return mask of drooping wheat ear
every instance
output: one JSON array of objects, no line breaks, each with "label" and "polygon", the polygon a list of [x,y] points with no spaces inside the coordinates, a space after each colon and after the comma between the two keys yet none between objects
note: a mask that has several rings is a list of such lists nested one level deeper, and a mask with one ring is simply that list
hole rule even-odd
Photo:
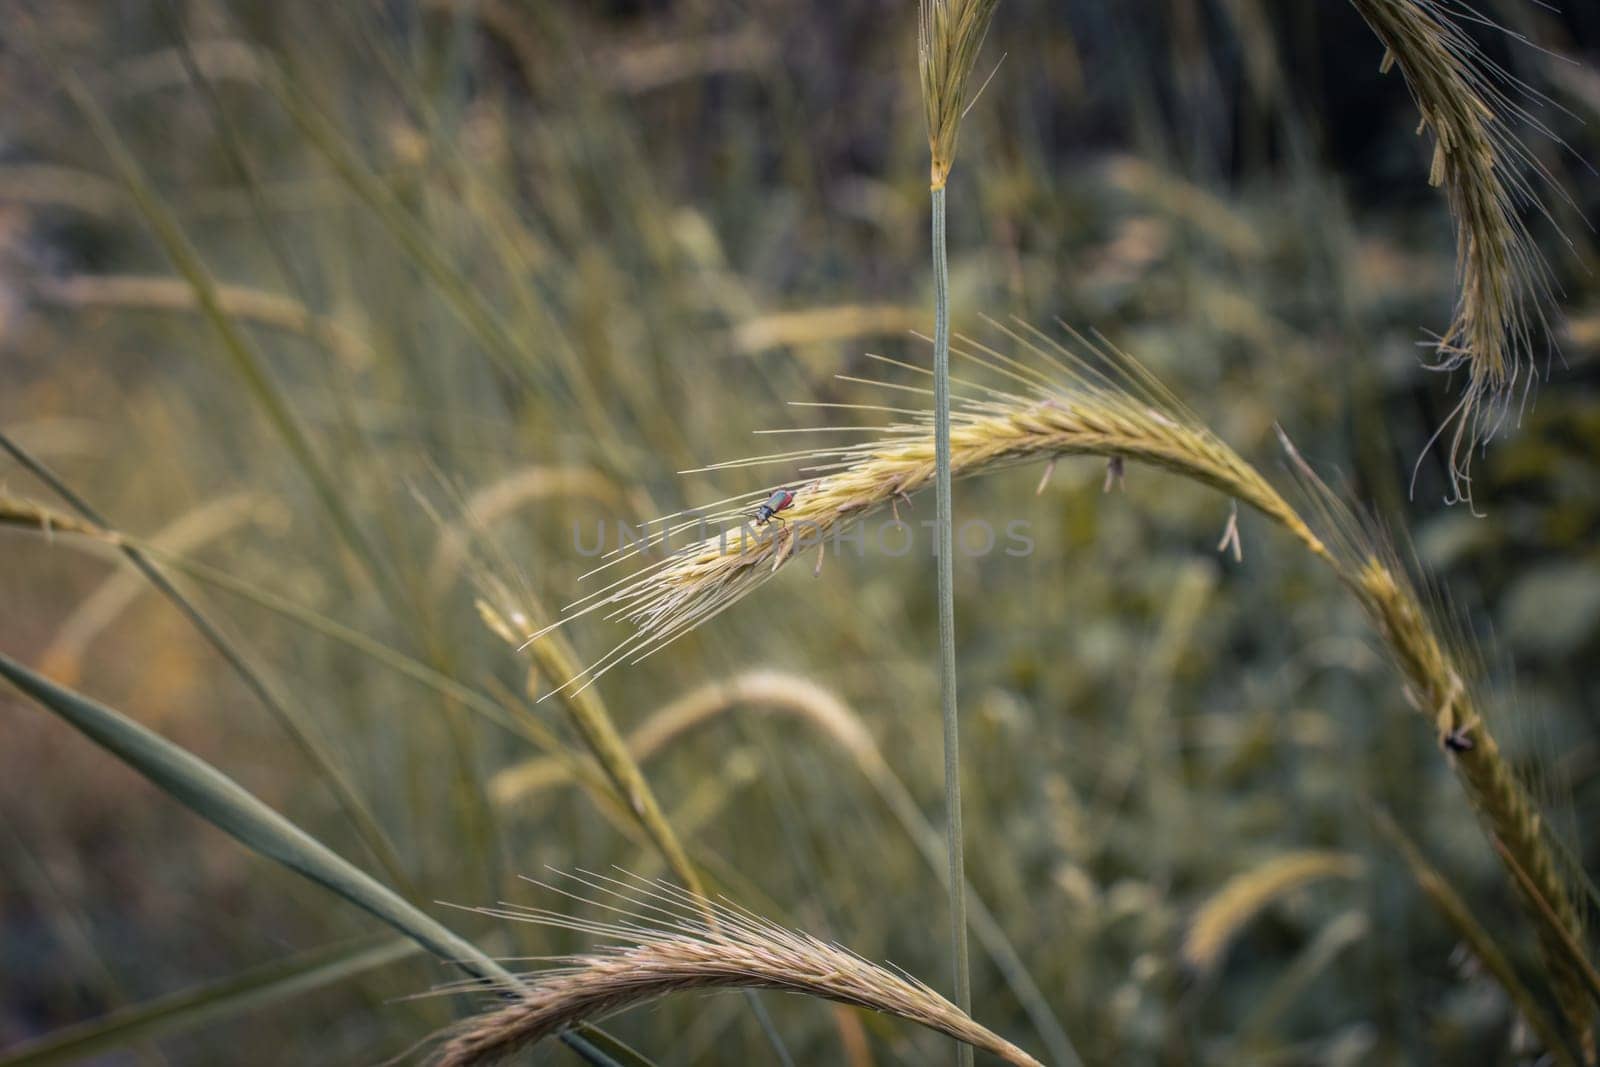
[{"label": "drooping wheat ear", "polygon": [[1439,369],[1468,368],[1467,386],[1444,431],[1449,433],[1453,495],[1470,501],[1470,456],[1474,447],[1494,436],[1518,384],[1531,388],[1535,372],[1528,366],[1535,327],[1543,328],[1552,283],[1548,267],[1535,245],[1521,214],[1528,208],[1548,215],[1533,183],[1554,181],[1508,125],[1514,121],[1548,133],[1516,98],[1519,83],[1489,58],[1466,31],[1463,23],[1487,24],[1487,19],[1459,0],[1351,0],[1385,47],[1383,70],[1398,65],[1435,144],[1429,182],[1445,189],[1456,227],[1458,298],[1452,321],[1436,343]]},{"label": "drooping wheat ear", "polygon": [[[1039,1062],[1015,1045],[977,1023],[923,983],[870,962],[837,945],[780,926],[729,903],[704,899],[663,881],[623,880],[590,874],[570,876],[595,895],[596,904],[622,917],[619,921],[588,920],[541,909],[506,906],[477,910],[498,918],[536,922],[599,936],[617,942],[593,952],[559,959],[561,966],[527,977],[515,1002],[466,1022],[450,1035],[434,1057],[438,1067],[458,1067],[495,1062],[573,1025],[677,993],[717,989],[767,989],[791,992],[881,1012],[921,1025],[1015,1064],[1035,1067]],[[714,914],[714,926],[704,916]]]},{"label": "drooping wheat ear", "polygon": [[943,189],[954,161],[960,122],[967,107],[967,85],[998,0],[921,0],[919,11],[919,72],[931,154],[930,184],[933,189]]},{"label": "drooping wheat ear", "polygon": [[[715,465],[704,471],[794,463],[815,476],[798,485],[785,523],[773,522],[759,529],[743,525],[676,547],[670,538],[704,525],[741,522],[744,509],[764,498],[766,491],[717,502],[711,511],[688,518],[668,515],[649,543],[618,552],[603,568],[648,557],[652,561],[571,605],[558,625],[597,611],[632,624],[635,632],[561,687],[585,686],[622,662],[637,662],[751,594],[801,551],[824,551],[846,528],[932,486],[935,469],[933,436],[928,412],[872,405],[841,405],[904,416],[883,429],[884,438],[863,444],[802,450]],[[1329,552],[1285,500],[1256,470],[1206,428],[1172,395],[1127,356],[1079,338],[1079,350],[1070,350],[1027,326],[1002,331],[1055,375],[966,339],[952,351],[1018,387],[1012,393],[956,379],[963,392],[952,414],[952,472],[958,477],[987,473],[1021,463],[1073,455],[1097,455],[1138,461],[1174,471],[1245,502],[1285,528],[1314,554],[1331,562]],[[905,393],[925,396],[929,390],[905,385],[867,382]],[[897,363],[910,372],[926,375],[927,370]]]},{"label": "drooping wheat ear", "polygon": [[1429,722],[1463,786],[1470,805],[1484,825],[1533,924],[1556,996],[1588,1064],[1594,1061],[1593,1008],[1584,974],[1590,969],[1581,917],[1568,886],[1574,874],[1559,861],[1557,849],[1532,796],[1493,738],[1477,696],[1477,673],[1461,649],[1465,639],[1452,638],[1438,613],[1424,603],[1388,541],[1373,521],[1356,516],[1337,494],[1324,484],[1286,440],[1283,445],[1330,534],[1335,569],[1368,615],[1405,682],[1408,700]]},{"label": "drooping wheat ear", "polygon": [[1301,851],[1278,856],[1232,878],[1200,907],[1191,922],[1182,947],[1182,959],[1196,974],[1208,974],[1216,970],[1238,933],[1271,902],[1313,882],[1332,878],[1351,879],[1363,873],[1363,865],[1359,857],[1348,853],[1324,851]]},{"label": "drooping wheat ear", "polygon": [[[1134,459],[1171,470],[1246,502],[1289,532],[1355,593],[1399,666],[1419,709],[1425,712],[1491,835],[1507,840],[1506,865],[1515,881],[1524,868],[1537,892],[1522,894],[1569,1014],[1576,1020],[1582,1006],[1574,979],[1587,963],[1581,928],[1563,874],[1532,799],[1491,738],[1464,670],[1377,531],[1360,521],[1282,438],[1334,545],[1330,549],[1280,493],[1129,357],[1082,342],[1075,352],[1024,326],[1003,331],[1057,376],[973,342],[954,350],[1022,388],[1011,393],[968,382],[953,423],[953,467],[957,474],[983,474],[1018,463],[1080,453]],[[664,555],[570,606],[562,622],[602,609],[634,625],[634,633],[562,687],[586,685],[621,662],[637,662],[754,591],[803,548],[817,547],[855,521],[929,485],[933,475],[933,444],[925,412],[873,405],[839,405],[909,417],[886,428],[886,438],[864,445],[791,452],[719,465],[718,469],[812,461],[813,478],[797,487],[792,521],[776,532],[741,530],[695,541],[677,555]],[[667,528],[643,548],[616,553],[608,566],[662,553],[670,537],[699,525],[699,516]],[[706,522],[739,518],[739,507],[764,498],[764,491],[714,504],[731,508],[703,517]],[[927,389],[868,382],[920,395]]]}]

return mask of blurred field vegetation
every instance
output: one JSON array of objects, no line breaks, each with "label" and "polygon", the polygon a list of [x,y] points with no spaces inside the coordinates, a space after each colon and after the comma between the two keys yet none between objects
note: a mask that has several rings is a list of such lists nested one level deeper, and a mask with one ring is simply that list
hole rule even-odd
[{"label": "blurred field vegetation", "polygon": [[[792,478],[784,467],[680,476],[678,470],[833,438],[752,433],[861,419],[787,401],[899,403],[840,376],[910,380],[864,354],[927,361],[926,143],[916,91],[914,13],[906,2],[436,0],[357,4],[7,1],[0,9],[0,424],[124,530],[202,566],[170,572],[295,708],[373,812],[419,902],[561,904],[516,877],[578,867],[664,873],[657,852],[569,769],[589,760],[556,702],[529,702],[553,682],[482,625],[472,580],[488,575],[547,617],[584,591],[572,528],[647,518]],[[1484,30],[1484,46],[1551,101],[1537,110],[1561,140],[1529,138],[1566,193],[1533,229],[1562,287],[1547,380],[1475,464],[1478,516],[1444,504],[1443,456],[1425,445],[1452,405],[1454,384],[1420,367],[1425,330],[1444,328],[1454,299],[1452,231],[1404,85],[1350,5],[1223,0],[1002,0],[980,72],[1006,57],[968,119],[952,193],[952,302],[958,331],[993,340],[981,316],[1097,329],[1151,368],[1227,442],[1287,488],[1273,426],[1394,528],[1476,639],[1502,744],[1543,788],[1581,866],[1594,870],[1600,779],[1600,357],[1600,181],[1600,8],[1497,1],[1490,13],[1546,50]],[[1457,949],[1458,937],[1371,816],[1386,810],[1526,975],[1539,973],[1531,934],[1457,785],[1354,603],[1323,568],[1256,515],[1241,514],[1243,561],[1215,552],[1228,501],[1166,473],[1129,466],[1125,492],[1102,493],[1103,462],[1065,459],[1042,494],[1033,468],[958,483],[955,517],[1029,522],[1035,553],[957,561],[969,881],[1086,1062],[1506,1062],[1526,1046],[1504,991]],[[748,602],[595,689],[625,733],[714,682],[734,691],[727,708],[662,741],[644,765],[667,816],[714,888],[759,912],[944,986],[944,890],[913,836],[938,823],[940,766],[931,569],[921,553],[792,567]],[[374,933],[370,919],[254,858],[8,689],[0,706],[0,1050],[54,1029]],[[83,542],[0,529],[0,649],[183,743],[360,865],[382,872],[303,749],[143,579]],[[449,1000],[403,1000],[443,974],[414,955],[107,1055],[104,1063],[371,1063],[401,1053],[451,1017]],[[606,1024],[661,1063],[766,1062],[771,1052],[743,999],[684,997]],[[917,1063],[946,1053],[937,1038],[864,1014],[769,994],[762,999],[798,1062]],[[1041,1030],[988,950],[974,941],[974,1017],[1035,1051]],[[543,955],[582,947],[578,937],[428,907],[496,955]],[[63,80],[78,79],[148,183],[143,205]],[[170,254],[185,243],[218,297],[210,316]],[[1254,876],[1272,892],[1220,919],[1206,907]],[[568,634],[585,660],[615,643],[614,627],[585,621]],[[308,444],[299,461],[262,401],[277,394]],[[51,499],[19,466],[0,464],[9,492]]]}]

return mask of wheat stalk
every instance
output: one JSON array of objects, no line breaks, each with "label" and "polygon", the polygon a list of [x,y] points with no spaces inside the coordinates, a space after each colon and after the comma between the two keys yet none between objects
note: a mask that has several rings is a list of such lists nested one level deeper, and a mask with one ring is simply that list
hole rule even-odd
[{"label": "wheat stalk", "polygon": [[[945,188],[954,159],[960,123],[965,114],[968,80],[998,0],[919,0],[918,52],[919,70],[930,152],[930,226],[934,305],[933,368],[936,573],[941,716],[944,763],[944,792],[955,997],[963,1011],[972,1008],[964,895],[965,888],[954,611],[952,461],[949,356],[950,317]],[[971,1067],[971,1049],[958,1045],[958,1063]]]},{"label": "wheat stalk", "polygon": [[1549,134],[1513,96],[1519,83],[1484,54],[1466,31],[1463,23],[1488,21],[1467,5],[1436,0],[1351,0],[1385,47],[1383,70],[1398,65],[1434,143],[1429,183],[1444,188],[1456,226],[1458,297],[1452,321],[1435,343],[1440,370],[1468,369],[1467,387],[1448,421],[1453,495],[1470,501],[1470,455],[1473,448],[1494,436],[1519,381],[1530,387],[1534,376],[1528,365],[1535,327],[1544,327],[1551,280],[1548,267],[1535,245],[1520,212],[1529,208],[1548,215],[1534,186],[1535,179],[1555,183],[1507,124],[1512,119]]},{"label": "wheat stalk", "polygon": [[513,1004],[474,1018],[455,1030],[437,1051],[437,1067],[458,1067],[495,1062],[576,1024],[676,993],[717,989],[764,989],[792,992],[884,1013],[910,1021],[997,1056],[1008,1063],[1036,1067],[1038,1060],[978,1023],[922,982],[870,962],[844,948],[780,926],[724,901],[712,901],[662,881],[628,880],[581,874],[570,876],[598,896],[594,903],[623,917],[618,921],[589,920],[542,909],[507,906],[475,910],[487,915],[579,931],[618,942],[597,951],[557,959],[561,966],[527,977]]}]

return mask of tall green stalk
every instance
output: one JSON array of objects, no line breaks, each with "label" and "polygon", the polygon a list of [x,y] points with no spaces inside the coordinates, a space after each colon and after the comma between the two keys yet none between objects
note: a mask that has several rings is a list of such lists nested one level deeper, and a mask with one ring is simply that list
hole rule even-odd
[{"label": "tall green stalk", "polygon": [[[941,710],[943,728],[946,831],[956,1004],[970,1015],[971,999],[967,929],[964,894],[965,883],[960,776],[959,733],[955,655],[953,572],[953,513],[951,499],[951,454],[950,429],[948,271],[944,186],[931,188],[933,269],[935,305],[934,355],[936,476],[936,548]],[[972,1062],[971,1047],[958,1045],[960,1063]]]},{"label": "tall green stalk", "polygon": [[[946,242],[945,188],[954,159],[960,123],[968,105],[966,86],[998,0],[921,0],[919,7],[919,73],[930,147],[931,236],[935,303],[934,360],[936,472],[936,554],[947,847],[956,1004],[970,1014],[971,1000],[964,890],[965,880],[960,787],[959,727],[955,654],[953,571],[954,554],[950,439],[948,261]],[[958,1062],[964,1067],[972,1063],[971,1047],[958,1044]]]}]

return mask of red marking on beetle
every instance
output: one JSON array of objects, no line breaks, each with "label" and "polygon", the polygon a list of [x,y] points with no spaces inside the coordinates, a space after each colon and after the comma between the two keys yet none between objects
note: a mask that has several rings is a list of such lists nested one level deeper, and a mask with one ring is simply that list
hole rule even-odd
[{"label": "red marking on beetle", "polygon": [[785,521],[779,514],[793,505],[796,495],[794,490],[782,487],[773,492],[766,501],[757,506],[750,513],[756,526],[763,526],[774,519]]}]

